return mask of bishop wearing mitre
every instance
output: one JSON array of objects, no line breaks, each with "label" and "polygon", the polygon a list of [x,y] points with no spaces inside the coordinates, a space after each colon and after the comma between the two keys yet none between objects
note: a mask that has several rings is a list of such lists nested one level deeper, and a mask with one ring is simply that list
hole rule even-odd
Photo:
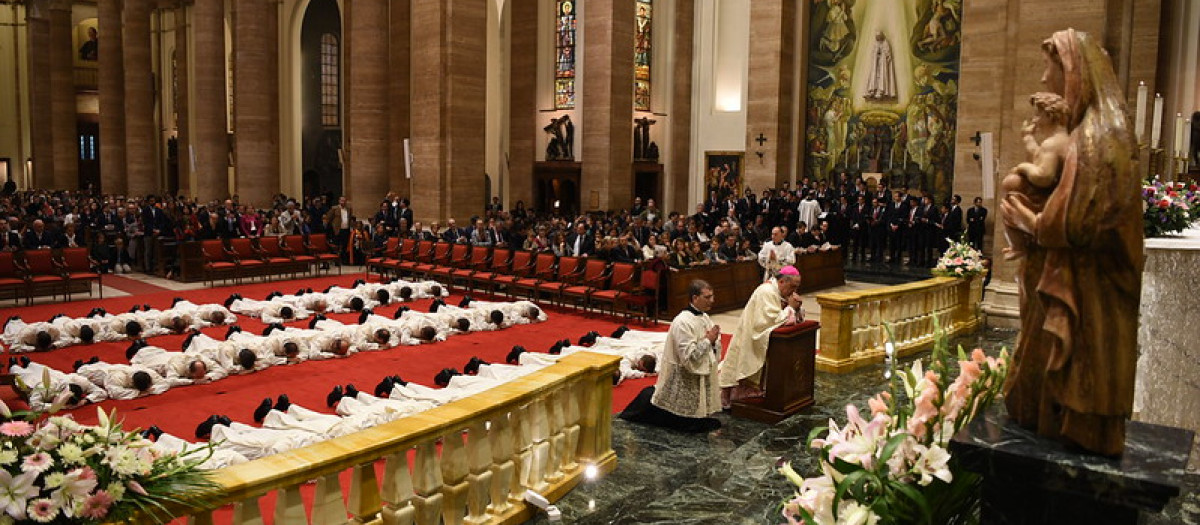
[{"label": "bishop wearing mitre", "polygon": [[718,371],[718,383],[721,388],[722,408],[729,408],[732,402],[740,399],[762,396],[763,373],[770,335],[776,328],[786,324],[792,324],[804,320],[800,297],[797,291],[801,282],[799,271],[793,266],[784,266],[776,277],[761,284],[753,293],[746,306],[732,335],[731,343]]}]

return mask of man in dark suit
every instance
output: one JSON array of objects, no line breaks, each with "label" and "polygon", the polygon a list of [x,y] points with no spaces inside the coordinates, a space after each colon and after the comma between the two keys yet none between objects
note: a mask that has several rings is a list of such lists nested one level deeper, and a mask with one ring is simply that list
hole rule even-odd
[{"label": "man in dark suit", "polygon": [[575,225],[575,231],[567,237],[567,245],[571,255],[580,257],[589,255],[595,252],[595,244],[594,237],[588,232],[584,223],[580,222]]},{"label": "man in dark suit", "polygon": [[649,227],[645,225],[645,221],[640,217],[634,215],[634,221],[631,230],[634,238],[639,246],[644,246],[648,241],[649,236],[653,234],[652,233]]},{"label": "man in dark suit", "polygon": [[908,206],[904,201],[901,192],[897,191],[893,193],[893,202],[887,206],[888,239],[889,247],[889,264],[901,264],[904,237],[907,230]]},{"label": "man in dark suit", "polygon": [[963,212],[960,205],[962,199],[960,195],[954,195],[951,201],[948,214],[945,223],[947,237],[956,242],[958,241],[961,236],[963,229]]},{"label": "man in dark suit", "polygon": [[45,224],[41,219],[37,219],[33,223],[32,227],[26,231],[23,241],[24,248],[29,250],[40,249],[49,249],[55,245],[55,236],[45,228]]},{"label": "man in dark suit", "polygon": [[868,223],[869,225],[868,233],[871,250],[871,261],[878,263],[883,261],[884,253],[888,234],[887,205],[876,198],[872,198],[873,205]]},{"label": "man in dark suit", "polygon": [[983,207],[983,199],[977,196],[974,200],[974,206],[967,210],[967,232],[970,245],[976,249],[982,252],[983,248],[983,240],[985,232],[986,221],[988,210]]},{"label": "man in dark suit", "polygon": [[0,250],[5,251],[15,251],[22,248],[22,240],[19,233],[11,229],[6,219],[0,219]]},{"label": "man in dark suit", "polygon": [[449,218],[447,230],[442,233],[442,240],[451,243],[465,243],[469,239],[464,234],[457,226],[454,218]]}]

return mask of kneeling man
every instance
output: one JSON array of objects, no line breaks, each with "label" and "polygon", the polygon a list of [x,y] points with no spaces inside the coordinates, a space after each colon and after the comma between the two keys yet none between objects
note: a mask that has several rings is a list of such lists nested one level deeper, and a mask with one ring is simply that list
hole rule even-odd
[{"label": "kneeling man", "polygon": [[734,331],[728,351],[720,366],[718,377],[721,390],[722,408],[729,408],[732,402],[740,399],[764,395],[761,387],[770,333],[782,325],[795,323],[804,320],[800,297],[797,291],[801,282],[801,277],[796,267],[788,266],[781,269],[777,277],[763,283],[754,291],[745,308]]}]

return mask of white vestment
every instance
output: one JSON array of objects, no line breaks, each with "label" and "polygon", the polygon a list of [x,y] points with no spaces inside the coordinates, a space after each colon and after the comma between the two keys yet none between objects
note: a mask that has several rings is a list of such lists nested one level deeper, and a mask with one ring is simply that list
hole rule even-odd
[{"label": "white vestment", "polygon": [[679,416],[695,418],[706,417],[721,410],[719,389],[716,384],[718,359],[720,354],[720,339],[715,344],[705,337],[705,333],[714,325],[708,315],[692,308],[688,308],[678,314],[671,324],[658,366],[659,373],[654,394],[650,401],[656,406]]},{"label": "white vestment", "polygon": [[[782,241],[778,244],[768,240],[762,247],[758,255],[758,262],[764,269],[764,281],[774,277],[783,267],[792,265],[795,261],[795,249],[788,241]],[[770,254],[775,253],[775,259],[771,261]]]},{"label": "white vestment", "polygon": [[[212,470],[243,463],[248,461],[244,456],[232,450],[216,447],[212,448],[212,455],[199,464],[199,468],[205,470]],[[164,453],[182,454],[199,448],[203,446],[189,442],[171,434],[163,433],[154,441],[152,448]],[[194,461],[205,457],[208,452],[196,452],[185,457],[183,461]]]},{"label": "white vestment", "polygon": [[[69,405],[64,408],[71,408],[88,403],[98,403],[108,398],[107,392],[94,384],[85,377],[75,373],[68,374],[45,366],[38,363],[30,363],[28,367],[17,365],[11,366],[11,372],[21,380],[30,390],[28,394],[30,407],[34,410],[42,411],[48,409],[58,395],[68,389],[70,384],[77,384],[84,394],[76,405]],[[45,383],[48,376],[50,385],[47,390]]]},{"label": "white vestment", "polygon": [[771,332],[786,322],[792,313],[792,308],[783,306],[783,299],[776,281],[771,280],[759,286],[753,293],[745,308],[733,333],[731,342],[724,360],[720,365],[719,382],[721,388],[737,386],[740,380],[745,379],[755,385],[759,385],[759,377],[764,365]]}]

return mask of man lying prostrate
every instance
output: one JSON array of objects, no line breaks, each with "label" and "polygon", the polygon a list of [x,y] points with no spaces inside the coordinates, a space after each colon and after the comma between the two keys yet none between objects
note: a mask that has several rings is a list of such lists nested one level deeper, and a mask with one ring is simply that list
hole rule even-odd
[{"label": "man lying prostrate", "polygon": [[309,310],[283,302],[267,301],[260,301],[242,298],[239,294],[234,294],[225,300],[225,306],[235,313],[259,318],[265,323],[289,322],[306,319],[312,314]]},{"label": "man lying prostrate", "polygon": [[398,319],[389,319],[371,312],[363,318],[363,324],[388,328],[395,337],[395,342],[400,345],[415,345],[446,340],[450,328],[439,321],[440,319],[409,310],[402,313]]},{"label": "man lying prostrate", "polygon": [[214,421],[210,418],[197,429],[197,438],[209,437],[210,441],[217,443],[216,448],[236,452],[249,460],[253,460],[310,445],[320,440],[311,432],[292,430],[283,430],[253,427],[242,423],[230,421],[226,417],[221,421]]},{"label": "man lying prostrate", "polygon": [[397,278],[388,283],[386,286],[394,300],[405,302],[416,299],[448,297],[450,293],[441,284],[435,281],[408,281]]},{"label": "man lying prostrate", "polygon": [[201,328],[218,325],[227,325],[236,323],[236,315],[220,304],[207,304],[199,305],[181,298],[175,298],[171,310],[183,314],[191,315],[193,321],[192,328]]},{"label": "man lying prostrate", "polygon": [[[94,384],[85,377],[76,373],[65,373],[30,361],[24,357],[19,364],[10,365],[10,370],[28,390],[25,391],[29,401],[30,408],[36,411],[44,411],[50,408],[55,399],[65,391],[71,392],[63,408],[73,408],[88,403],[98,403],[108,398],[107,392]],[[49,389],[45,385],[45,379],[49,378]]]},{"label": "man lying prostrate", "polygon": [[[183,454],[201,447],[201,445],[189,442],[178,437],[165,432],[156,434],[151,447],[160,452],[174,454]],[[213,447],[211,456],[199,464],[198,468],[205,470],[214,470],[247,462],[247,458],[236,452],[225,448]],[[188,459],[203,457],[209,455],[207,451],[193,453]]]},{"label": "man lying prostrate", "polygon": [[153,370],[143,366],[114,364],[99,362],[92,364],[87,364],[79,368],[77,373],[85,377],[95,385],[102,388],[107,392],[110,399],[121,400],[133,399],[145,396],[162,394],[174,386],[190,384],[190,381],[173,378],[165,378]]},{"label": "man lying prostrate", "polygon": [[269,410],[264,416],[262,424],[263,428],[268,429],[304,432],[312,434],[315,441],[320,441],[346,435],[371,426],[365,417],[359,416],[345,416],[321,413],[290,403],[286,408]]},{"label": "man lying prostrate", "polygon": [[367,344],[365,340],[356,338],[356,330],[332,330],[328,331],[313,329],[289,329],[298,336],[306,340],[308,344],[300,349],[299,360],[320,360],[347,357],[363,350],[363,346]]},{"label": "man lying prostrate", "polygon": [[[619,369],[616,382],[619,383],[627,379],[636,379],[645,377],[650,374],[656,373],[658,360],[661,356],[664,343],[655,342],[656,337],[636,335],[627,342],[624,337],[618,339],[602,337],[596,338],[596,343],[591,346],[581,346],[573,345],[552,347],[550,353],[521,352],[517,358],[519,365],[547,365],[556,362],[561,357],[579,351],[589,351],[620,356]],[[632,340],[642,338],[642,341]]]},{"label": "man lying prostrate", "polygon": [[9,319],[5,329],[5,342],[10,345],[10,352],[17,352],[49,351],[55,348],[60,348],[71,344],[71,338],[63,334],[59,327],[49,322],[36,322],[27,324],[19,318],[14,317]]},{"label": "man lying prostrate", "polygon": [[330,286],[323,294],[328,305],[327,312],[336,313],[346,313],[357,312],[378,306],[378,302],[374,299],[368,296],[366,293],[355,288],[344,288],[336,286]]},{"label": "man lying prostrate", "polygon": [[397,297],[391,293],[390,287],[383,283],[364,283],[357,286],[355,290],[365,298],[369,298],[381,305],[388,305],[397,300]]},{"label": "man lying prostrate", "polygon": [[435,404],[426,400],[407,399],[390,394],[396,386],[407,384],[402,381],[394,384],[388,391],[389,398],[379,397],[360,392],[353,396],[344,396],[339,399],[336,405],[336,411],[341,416],[355,419],[362,422],[364,428],[385,423],[433,408]]},{"label": "man lying prostrate", "polygon": [[165,311],[155,310],[139,312],[137,313],[151,324],[159,327],[168,333],[175,334],[181,334],[198,327],[195,320],[191,314],[170,309]]},{"label": "man lying prostrate", "polygon": [[[430,313],[443,319],[449,326],[454,327],[460,331],[492,331],[502,328],[505,318],[503,312],[496,310],[470,309],[448,305],[438,299],[431,304]],[[467,329],[458,328],[460,320],[468,321]]]},{"label": "man lying prostrate", "polygon": [[165,378],[176,378],[187,381],[191,384],[201,384],[221,379],[228,375],[225,369],[207,355],[197,352],[172,352],[156,346],[146,346],[137,350],[130,360],[131,365],[139,365],[153,370]]},{"label": "man lying prostrate", "polygon": [[341,339],[347,341],[351,348],[349,353],[355,353],[361,351],[371,351],[383,349],[391,345],[393,341],[393,334],[389,327],[376,323],[358,325],[358,324],[347,325],[336,320],[318,317],[311,324],[311,333],[303,334],[310,338],[310,346],[315,346],[319,349],[334,348],[326,345],[328,338]]},{"label": "man lying prostrate", "polygon": [[496,302],[475,300],[469,296],[465,296],[458,306],[470,309],[477,309],[489,312],[497,309],[504,314],[504,327],[520,324],[526,324],[546,321],[547,317],[543,310],[532,302],[524,300],[512,302]]},{"label": "man lying prostrate", "polygon": [[280,325],[273,325],[264,331],[264,345],[277,357],[283,358],[287,364],[295,364],[304,360],[308,354],[309,339],[304,336],[305,330],[287,327]]},{"label": "man lying prostrate", "polygon": [[224,344],[232,345],[240,349],[249,349],[254,353],[257,359],[256,368],[260,370],[269,366],[277,366],[287,364],[286,355],[277,355],[276,350],[279,345],[279,340],[274,340],[269,336],[261,336],[252,334],[239,330],[228,335]]},{"label": "man lying prostrate", "polygon": [[165,334],[169,331],[158,326],[157,323],[143,317],[137,312],[128,312],[115,315],[111,315],[106,318],[110,331],[118,335],[122,338],[134,339],[151,337]]},{"label": "man lying prostrate", "polygon": [[85,317],[79,318],[73,318],[62,316],[54,318],[51,323],[60,329],[60,338],[68,339],[70,344],[91,344],[95,342],[115,341],[123,338],[117,334],[112,333],[107,324],[102,319]]},{"label": "man lying prostrate", "polygon": [[288,305],[294,308],[306,310],[314,314],[324,313],[327,308],[327,302],[324,294],[315,293],[310,290],[301,290],[293,295],[277,295],[269,299],[269,301]]},{"label": "man lying prostrate", "polygon": [[283,358],[277,358],[272,354],[270,359],[260,359],[258,353],[251,349],[233,342],[217,340],[205,334],[195,332],[185,340],[183,347],[186,352],[202,355],[216,364],[224,375],[234,375],[245,374],[260,370],[276,364],[283,364],[287,361]]}]

